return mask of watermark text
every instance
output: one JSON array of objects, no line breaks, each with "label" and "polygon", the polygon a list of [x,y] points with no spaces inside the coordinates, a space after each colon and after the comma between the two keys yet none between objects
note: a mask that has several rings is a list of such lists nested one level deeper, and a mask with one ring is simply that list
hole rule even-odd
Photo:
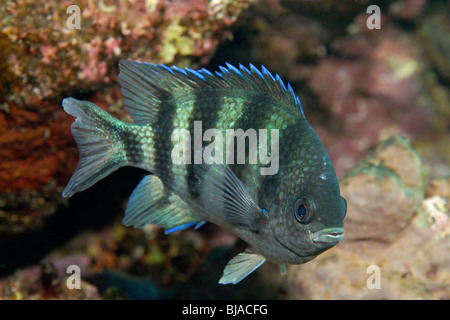
[{"label": "watermark text", "polygon": [[[190,133],[187,129],[175,129],[171,135],[171,139],[174,144],[171,154],[173,164],[200,164],[205,163],[209,165],[214,163],[219,164],[245,164],[246,155],[248,155],[248,164],[255,164],[260,163],[268,166],[259,168],[261,175],[273,175],[277,173],[279,168],[279,129],[270,129],[270,151],[268,148],[268,129],[262,129],[257,130],[253,129],[225,129],[225,139],[223,134],[220,130],[213,128],[208,129],[203,133],[202,121],[194,121],[193,140]],[[202,150],[203,142],[211,142],[207,147]],[[246,152],[247,141],[248,143],[248,153]],[[194,151],[192,154],[192,141]]]}]

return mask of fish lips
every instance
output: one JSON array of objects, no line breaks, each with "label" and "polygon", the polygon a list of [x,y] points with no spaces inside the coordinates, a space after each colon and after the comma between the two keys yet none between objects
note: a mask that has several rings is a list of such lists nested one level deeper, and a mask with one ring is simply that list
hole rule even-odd
[{"label": "fish lips", "polygon": [[344,234],[344,229],[342,228],[337,227],[334,227],[330,228],[326,228],[316,232],[312,233],[311,236],[313,242],[318,243],[322,242],[323,243],[336,243],[340,242],[343,238]]}]

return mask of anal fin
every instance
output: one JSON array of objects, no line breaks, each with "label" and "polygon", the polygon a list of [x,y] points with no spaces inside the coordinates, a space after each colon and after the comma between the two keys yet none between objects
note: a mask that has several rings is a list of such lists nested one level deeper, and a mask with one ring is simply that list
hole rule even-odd
[{"label": "anal fin", "polygon": [[132,226],[136,228],[142,228],[149,224],[154,224],[162,227],[167,230],[166,233],[173,232],[187,228],[193,225],[202,223],[201,219],[196,219],[193,215],[188,204],[175,194],[168,190],[157,176],[153,175],[148,175],[143,178],[133,192],[129,200],[122,223],[127,226]]},{"label": "anal fin", "polygon": [[266,261],[265,257],[257,253],[246,250],[245,252],[239,254],[231,259],[228,263],[223,272],[221,279],[219,280],[219,284],[237,284],[260,266]]}]

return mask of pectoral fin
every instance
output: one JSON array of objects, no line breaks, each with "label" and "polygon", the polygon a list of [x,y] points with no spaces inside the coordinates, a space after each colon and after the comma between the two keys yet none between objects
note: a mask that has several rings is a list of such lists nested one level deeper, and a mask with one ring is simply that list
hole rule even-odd
[{"label": "pectoral fin", "polygon": [[265,257],[259,254],[248,251],[245,251],[232,258],[228,263],[224,270],[223,274],[220,280],[219,279],[219,284],[237,284],[260,266],[266,261]]},{"label": "pectoral fin", "polygon": [[[264,212],[255,202],[242,182],[226,164],[219,164],[213,163],[209,165],[205,164],[212,161],[206,157],[203,164],[198,164],[194,166],[194,173],[199,182],[201,206],[208,211],[226,221],[235,225],[243,226],[249,230],[258,231],[268,219]],[[206,153],[211,155],[211,152]]]}]

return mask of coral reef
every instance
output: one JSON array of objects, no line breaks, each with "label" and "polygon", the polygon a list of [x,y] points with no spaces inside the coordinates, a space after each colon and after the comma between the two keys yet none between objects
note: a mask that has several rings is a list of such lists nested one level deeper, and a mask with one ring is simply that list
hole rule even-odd
[{"label": "coral reef", "polygon": [[[151,225],[141,230],[126,227],[118,220],[111,226],[103,228],[99,232],[89,231],[81,233],[69,242],[62,248],[54,250],[41,259],[40,264],[19,270],[0,280],[0,299],[41,299],[45,298],[60,299],[138,298],[154,299],[174,296],[175,292],[171,292],[168,288],[185,283],[199,268],[205,261],[205,256],[214,248],[207,239],[208,231],[202,232],[187,230],[177,234],[167,236],[160,227]],[[81,285],[81,291],[68,288],[67,279],[71,274],[67,268],[72,265],[80,267]],[[140,289],[147,291],[145,295],[140,294]],[[217,273],[210,276],[217,279]]]},{"label": "coral reef", "polygon": [[55,212],[57,208],[62,202],[58,187],[65,181],[57,178],[70,175],[72,168],[68,163],[68,159],[75,156],[71,141],[69,128],[71,120],[61,112],[55,112],[59,107],[50,101],[43,101],[37,106],[24,108],[13,102],[4,105],[7,109],[0,112],[0,170],[0,234],[20,232],[29,228],[42,226],[43,220]]},{"label": "coral reef", "polygon": [[[41,265],[31,267],[18,271],[14,276],[4,279],[0,282],[0,295],[2,299],[16,300],[33,299],[61,299],[66,300],[70,299],[83,300],[97,300],[101,298],[96,287],[81,279],[81,290],[74,290],[67,287],[64,275],[57,270],[53,264],[48,261],[43,261]],[[78,263],[80,261],[73,260]]]},{"label": "coral reef", "polygon": [[[37,105],[21,107],[15,102],[6,103],[7,108],[6,112],[0,112],[0,156],[2,160],[0,164],[0,234],[17,233],[42,227],[47,219],[54,213],[60,205],[66,202],[61,196],[62,189],[76,166],[77,154],[70,131],[71,117],[60,110],[59,103],[50,101],[41,101]],[[121,105],[119,87],[112,87],[94,95],[92,99],[105,107],[109,105],[113,113],[117,104]],[[123,117],[124,111],[115,114]]]},{"label": "coral reef", "polygon": [[220,42],[232,36],[233,27],[238,24],[244,10],[251,4],[253,0],[227,1],[210,1],[201,0],[179,1],[94,1],[80,0],[74,5],[69,1],[47,1],[22,0],[5,2],[0,11],[0,64],[3,76],[0,82],[0,190],[0,234],[14,233],[42,227],[48,217],[52,215],[62,203],[60,193],[76,164],[76,150],[69,130],[72,119],[61,111],[61,99],[70,95],[82,97],[97,92],[91,98],[123,119],[125,115],[121,107],[122,99],[116,79],[118,60],[122,58],[194,67],[208,62]]},{"label": "coral reef", "polygon": [[195,0],[187,1],[138,1],[131,3],[125,0],[105,1],[94,2],[85,0],[77,1],[76,6],[79,10],[79,26],[72,25],[78,10],[70,11],[71,1],[48,1],[44,3],[28,0],[7,2],[0,14],[1,27],[2,65],[6,67],[5,71],[8,75],[0,87],[9,87],[10,91],[5,96],[7,101],[16,100],[21,105],[30,105],[44,99],[56,98],[73,90],[94,91],[115,81],[116,64],[119,58],[136,59],[152,62],[161,62],[169,64],[189,64],[196,58],[206,63],[213,53],[218,43],[230,35],[231,27],[237,22],[242,12],[251,2],[244,0],[233,2]]}]

